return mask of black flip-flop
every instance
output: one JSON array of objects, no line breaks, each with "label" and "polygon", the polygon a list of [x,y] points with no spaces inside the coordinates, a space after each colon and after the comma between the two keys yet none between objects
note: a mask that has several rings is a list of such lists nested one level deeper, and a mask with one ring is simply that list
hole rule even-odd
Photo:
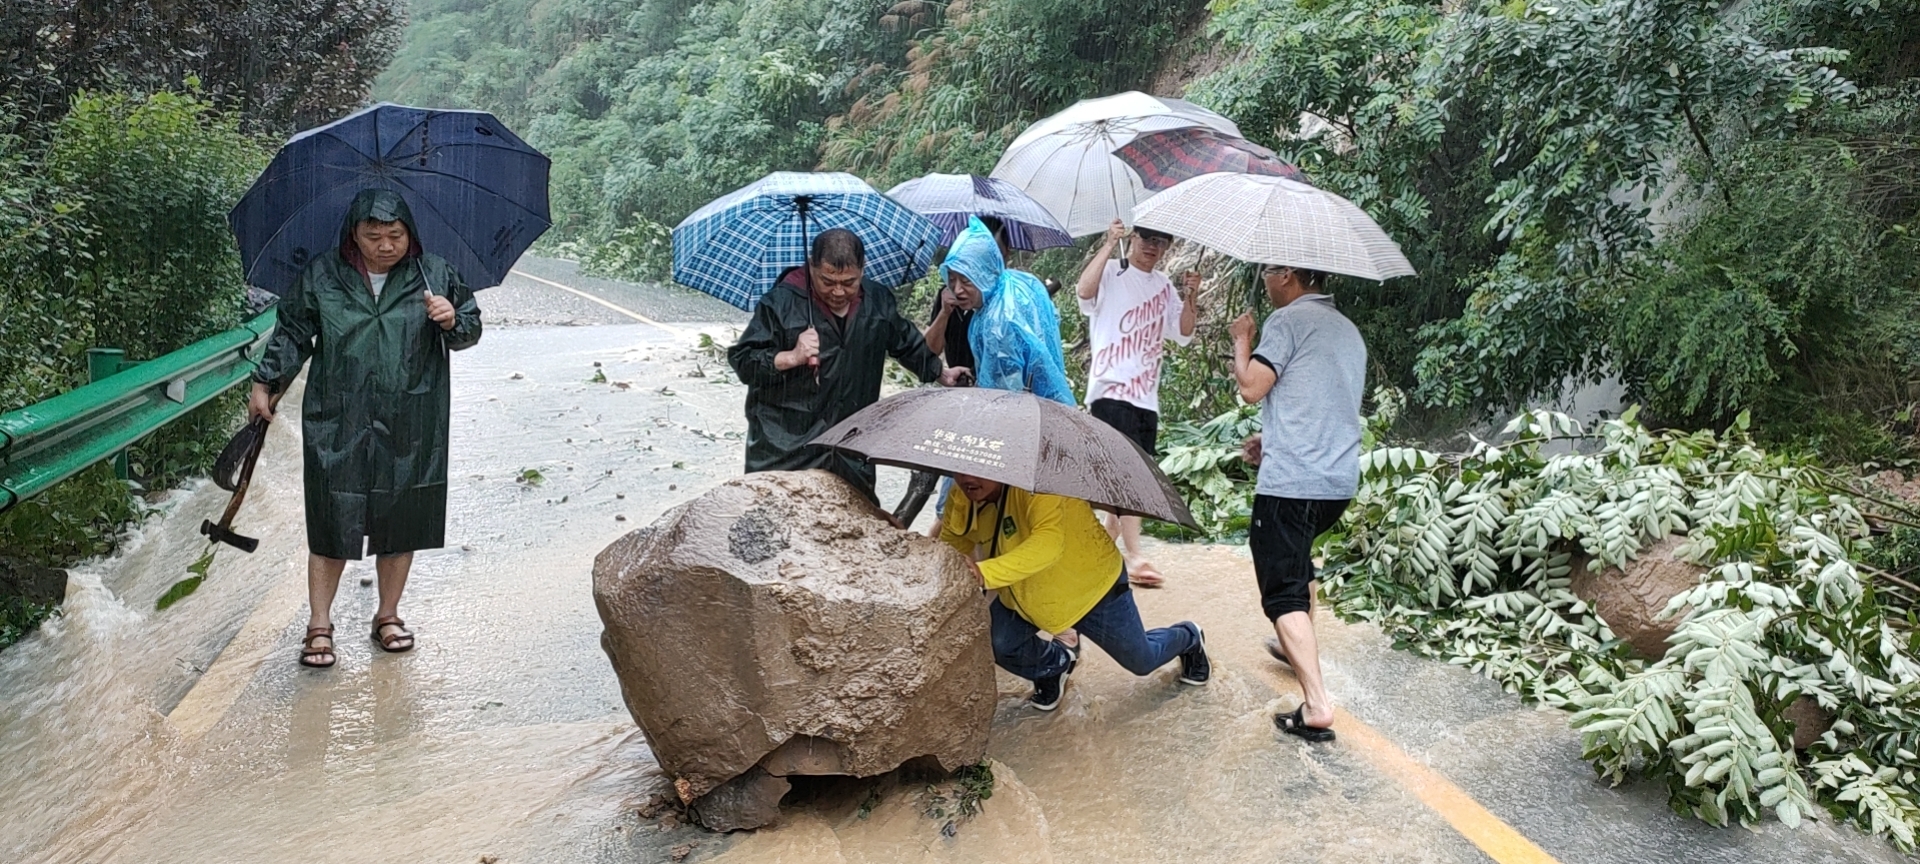
[{"label": "black flip-flop", "polygon": [[1313,743],[1322,743],[1334,741],[1336,736],[1332,729],[1307,725],[1304,719],[1304,702],[1294,712],[1274,715],[1274,723],[1277,728],[1288,734],[1297,736]]}]

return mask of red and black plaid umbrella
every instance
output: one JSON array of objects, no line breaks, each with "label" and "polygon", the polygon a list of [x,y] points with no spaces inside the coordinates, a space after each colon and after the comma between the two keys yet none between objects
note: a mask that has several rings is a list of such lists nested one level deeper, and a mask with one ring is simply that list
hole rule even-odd
[{"label": "red and black plaid umbrella", "polygon": [[1303,182],[1308,180],[1297,168],[1279,159],[1272,151],[1251,142],[1204,127],[1184,127],[1141,134],[1124,146],[1113,151],[1114,155],[1136,171],[1147,189],[1157,191],[1168,189],[1183,181],[1209,173],[1225,172],[1284,177]]}]

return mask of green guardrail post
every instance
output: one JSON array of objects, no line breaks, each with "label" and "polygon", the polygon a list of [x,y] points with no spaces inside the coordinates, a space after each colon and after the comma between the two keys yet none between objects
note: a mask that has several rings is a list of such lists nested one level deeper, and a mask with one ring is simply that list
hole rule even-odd
[{"label": "green guardrail post", "polygon": [[[89,383],[95,383],[119,373],[132,364],[125,360],[126,353],[123,349],[111,348],[90,348],[87,352],[87,363]],[[126,450],[121,450],[112,457],[113,467],[116,477],[123,481],[130,479],[130,468]]]}]

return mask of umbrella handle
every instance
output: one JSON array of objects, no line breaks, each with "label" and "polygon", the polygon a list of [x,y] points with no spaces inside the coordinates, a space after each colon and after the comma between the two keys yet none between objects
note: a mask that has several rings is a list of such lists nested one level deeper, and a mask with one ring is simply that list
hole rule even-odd
[{"label": "umbrella handle", "polygon": [[814,316],[813,291],[811,281],[811,267],[812,263],[808,227],[808,218],[811,201],[810,196],[797,196],[794,201],[801,223],[803,262],[803,269],[806,274],[809,321],[809,328],[817,328]]}]

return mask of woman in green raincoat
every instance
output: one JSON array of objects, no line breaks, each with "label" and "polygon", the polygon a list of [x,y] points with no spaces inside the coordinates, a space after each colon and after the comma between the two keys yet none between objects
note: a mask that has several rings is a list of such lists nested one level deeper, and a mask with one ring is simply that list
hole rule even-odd
[{"label": "woman in green raincoat", "polygon": [[396,192],[368,189],[356,196],[344,219],[339,250],[316,258],[279,305],[278,326],[254,375],[248,413],[271,420],[280,396],[311,358],[302,409],[310,619],[299,662],[321,669],[335,664],[331,607],[346,561],[375,554],[380,600],[370,633],[380,648],[392,652],[411,650],[415,641],[396,612],[415,550],[441,547],[444,541],[450,400],[449,351],[471,348],[481,338],[481,317],[471,292],[448,261],[422,251],[409,207]]}]

